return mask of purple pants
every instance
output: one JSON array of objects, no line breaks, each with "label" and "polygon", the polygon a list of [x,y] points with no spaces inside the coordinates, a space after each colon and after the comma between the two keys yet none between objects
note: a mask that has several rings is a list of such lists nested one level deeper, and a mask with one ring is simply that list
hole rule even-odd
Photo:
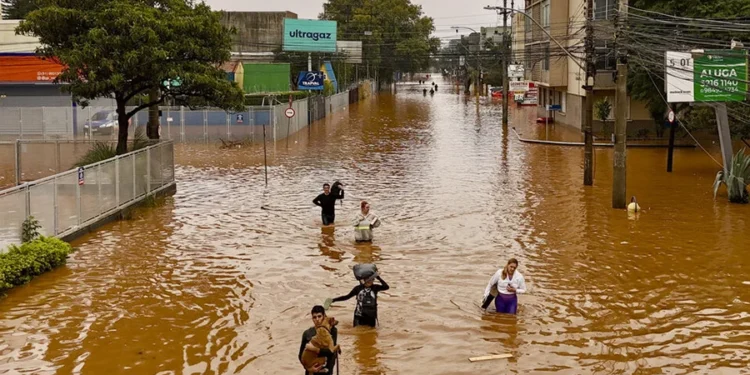
[{"label": "purple pants", "polygon": [[516,294],[506,294],[498,293],[495,299],[496,312],[501,313],[516,314],[518,302]]}]

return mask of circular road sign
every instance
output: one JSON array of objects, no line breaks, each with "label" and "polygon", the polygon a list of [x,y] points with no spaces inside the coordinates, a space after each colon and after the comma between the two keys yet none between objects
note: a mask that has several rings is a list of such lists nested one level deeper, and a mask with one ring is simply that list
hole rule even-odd
[{"label": "circular road sign", "polygon": [[287,118],[291,118],[294,117],[295,113],[294,109],[292,108],[287,108],[285,111],[285,115]]},{"label": "circular road sign", "polygon": [[675,119],[675,116],[674,112],[670,110],[668,115],[668,119],[670,123],[674,123]]}]

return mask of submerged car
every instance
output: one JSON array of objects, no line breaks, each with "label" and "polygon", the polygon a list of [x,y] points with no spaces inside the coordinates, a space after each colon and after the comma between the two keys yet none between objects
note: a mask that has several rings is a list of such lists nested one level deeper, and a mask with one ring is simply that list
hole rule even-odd
[{"label": "submerged car", "polygon": [[118,114],[114,111],[97,111],[84,125],[84,132],[88,134],[97,135],[108,135],[115,134],[119,128],[118,123]]}]

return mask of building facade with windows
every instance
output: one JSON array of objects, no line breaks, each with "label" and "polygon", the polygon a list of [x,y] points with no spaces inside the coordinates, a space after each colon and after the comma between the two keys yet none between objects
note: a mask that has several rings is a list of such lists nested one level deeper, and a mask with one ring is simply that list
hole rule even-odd
[{"label": "building facade with windows", "polygon": [[[550,104],[560,105],[563,109],[555,114],[556,122],[572,126],[580,129],[583,121],[583,105],[586,92],[583,88],[585,82],[584,45],[586,18],[586,0],[525,0],[525,13],[534,19],[524,16],[524,48],[523,55],[528,79],[534,81],[539,88],[538,116],[547,116],[546,106]],[[596,35],[595,41],[597,70],[594,89],[594,102],[608,100],[613,107],[608,124],[611,131],[615,110],[615,91],[616,59],[611,35]],[[644,103],[629,99],[628,118],[628,133],[632,135],[645,128],[653,131],[655,125]],[[617,0],[594,0],[594,22],[611,22],[617,8]],[[594,132],[600,132],[605,123],[594,114]],[[575,59],[567,55],[562,47],[553,41],[541,28],[543,28],[572,55]]]}]

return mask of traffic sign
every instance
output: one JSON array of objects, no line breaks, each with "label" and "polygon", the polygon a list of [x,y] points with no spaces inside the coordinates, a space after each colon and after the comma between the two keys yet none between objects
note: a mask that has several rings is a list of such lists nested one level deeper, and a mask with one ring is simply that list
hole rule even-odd
[{"label": "traffic sign", "polygon": [[287,108],[285,111],[285,115],[287,118],[291,118],[295,116],[295,112],[293,108]]},{"label": "traffic sign", "polygon": [[550,104],[552,105],[547,105],[547,110],[550,111],[562,111],[562,106],[559,104]]},{"label": "traffic sign", "polygon": [[84,169],[83,167],[79,167],[77,171],[78,173],[78,185],[84,185]]},{"label": "traffic sign", "polygon": [[675,121],[675,115],[673,111],[671,110],[670,110],[668,115],[668,119],[670,123],[674,123]]}]

